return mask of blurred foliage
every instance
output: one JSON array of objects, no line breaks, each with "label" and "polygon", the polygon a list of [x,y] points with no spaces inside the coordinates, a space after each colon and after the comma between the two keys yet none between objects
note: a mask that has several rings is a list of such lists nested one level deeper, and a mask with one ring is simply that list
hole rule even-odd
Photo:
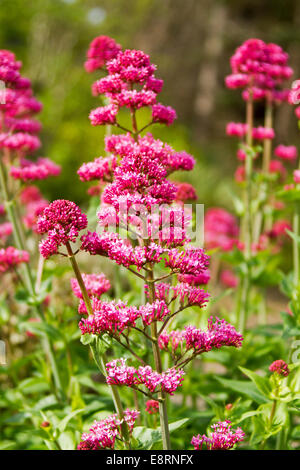
[{"label": "blurred foliage", "polygon": [[[197,166],[192,175],[187,175],[186,179],[196,186],[200,201],[205,201],[206,205],[220,204],[232,209],[230,190],[234,169],[236,164],[234,145],[224,134],[226,120],[243,120],[243,102],[238,94],[224,88],[224,77],[229,71],[229,58],[240,43],[250,37],[259,37],[267,41],[277,42],[291,53],[291,64],[298,73],[300,29],[300,5],[298,0],[276,1],[242,0],[188,0],[183,3],[179,0],[47,0],[0,0],[0,47],[13,50],[24,63],[23,73],[32,79],[35,93],[44,106],[41,118],[43,125],[43,153],[64,166],[60,177],[43,183],[45,194],[49,199],[64,197],[83,204],[86,199],[86,185],[78,181],[76,171],[82,162],[91,160],[103,153],[104,129],[90,127],[88,113],[100,103],[91,96],[90,86],[98,75],[89,75],[84,71],[83,64],[89,43],[96,35],[107,34],[113,37],[125,48],[141,48],[151,55],[152,61],[158,65],[157,75],[166,81],[161,99],[163,103],[173,106],[178,112],[178,123],[163,132],[163,137],[176,148],[193,152],[197,160]],[[285,143],[288,125],[290,135],[296,135],[297,127],[291,110],[280,111],[278,130],[279,139]]]}]

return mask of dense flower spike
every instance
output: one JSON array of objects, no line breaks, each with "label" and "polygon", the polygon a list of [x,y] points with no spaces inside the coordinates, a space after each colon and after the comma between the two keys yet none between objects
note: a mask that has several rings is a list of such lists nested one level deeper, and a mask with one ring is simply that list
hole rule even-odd
[{"label": "dense flower spike", "polygon": [[[115,445],[115,441],[117,438],[121,439],[121,433],[120,426],[123,421],[118,418],[117,414],[114,414],[100,421],[95,421],[87,433],[83,433],[80,443],[77,448],[79,450],[94,450],[113,449]],[[127,423],[130,435],[132,433],[136,420],[139,415],[139,411],[126,409],[124,412],[124,422]]]},{"label": "dense flower spike", "polygon": [[272,372],[284,377],[286,377],[289,375],[290,371],[288,365],[285,361],[281,360],[276,360],[269,366],[269,370]]},{"label": "dense flower spike", "polygon": [[204,445],[204,449],[211,450],[227,450],[233,448],[235,444],[244,440],[245,434],[241,428],[232,429],[231,422],[228,420],[225,421],[216,423],[216,424],[211,426],[212,431],[209,436],[203,435],[193,436],[191,443],[194,447],[195,450],[202,450]]},{"label": "dense flower spike", "polygon": [[56,200],[46,207],[38,219],[37,226],[38,233],[43,234],[47,233],[48,237],[40,243],[40,253],[46,258],[57,253],[59,246],[65,245],[69,242],[75,242],[81,230],[87,227],[87,219],[86,215],[82,213],[79,207],[73,202],[66,200]]},{"label": "dense flower spike", "polygon": [[4,273],[10,269],[15,267],[22,263],[28,263],[29,261],[29,256],[28,252],[20,250],[18,250],[12,246],[8,246],[7,248],[1,248],[0,251],[0,273]]},{"label": "dense flower spike", "polygon": [[271,43],[267,45],[264,41],[257,39],[249,39],[242,44],[231,58],[230,62],[232,70],[232,74],[225,78],[226,87],[234,89],[237,88],[246,88],[243,96],[246,101],[249,97],[249,89],[251,89],[252,95],[255,100],[264,98],[267,96],[277,102],[283,101],[287,99],[288,93],[282,89],[285,80],[288,80],[294,71],[287,65],[288,59],[288,54],[284,52],[280,46]]}]

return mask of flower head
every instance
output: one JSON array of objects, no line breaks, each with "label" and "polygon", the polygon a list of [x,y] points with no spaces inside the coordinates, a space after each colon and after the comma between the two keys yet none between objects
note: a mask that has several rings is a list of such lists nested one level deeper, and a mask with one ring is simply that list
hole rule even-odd
[{"label": "flower head", "polygon": [[3,273],[16,266],[22,263],[28,263],[29,261],[29,254],[27,251],[19,250],[13,247],[13,246],[9,246],[6,248],[1,248],[0,251],[0,273]]},{"label": "flower head", "polygon": [[227,450],[232,448],[235,444],[244,440],[245,433],[243,432],[241,428],[232,429],[231,422],[227,420],[211,426],[212,431],[209,436],[203,435],[193,436],[191,443],[194,447],[195,450],[202,450],[204,445],[207,450]]},{"label": "flower head", "polygon": [[286,362],[282,360],[276,360],[269,366],[269,370],[274,373],[276,373],[281,376],[287,377],[289,375],[290,371],[288,366]]},{"label": "flower head", "polygon": [[146,403],[146,412],[150,414],[154,414],[158,413],[159,409],[159,402],[155,400],[148,400]]},{"label": "flower head", "polygon": [[65,245],[69,242],[75,242],[78,235],[81,230],[87,227],[87,219],[86,215],[82,213],[80,209],[74,202],[66,200],[56,200],[46,207],[38,219],[37,224],[37,231],[41,234],[47,233],[48,237],[40,243],[40,253],[46,258],[56,253],[60,245]]}]

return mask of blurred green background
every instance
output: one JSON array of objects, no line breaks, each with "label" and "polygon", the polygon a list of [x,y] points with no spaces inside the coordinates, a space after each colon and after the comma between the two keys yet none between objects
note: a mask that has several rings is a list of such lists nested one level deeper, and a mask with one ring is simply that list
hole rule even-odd
[{"label": "blurred green background", "polygon": [[[43,102],[44,108],[40,116],[43,126],[42,138],[43,142],[42,155],[50,157],[63,166],[61,177],[41,183],[48,199],[67,198],[82,204],[86,201],[86,185],[78,180],[76,171],[82,162],[91,160],[103,153],[104,129],[90,126],[88,116],[91,109],[99,105],[98,99],[91,97],[91,85],[98,74],[87,74],[83,67],[86,51],[91,40],[99,34],[110,35],[125,48],[144,49],[158,67],[157,76],[166,80],[161,101],[176,108],[178,116],[177,123],[170,128],[157,127],[154,131],[178,150],[183,149],[194,154],[197,160],[195,172],[181,177],[195,185],[200,201],[208,205],[222,205],[231,208],[230,195],[236,163],[236,143],[225,136],[226,121],[243,120],[244,106],[239,93],[224,88],[224,76],[230,72],[229,59],[237,46],[250,37],[258,37],[269,42],[276,42],[290,53],[290,64],[295,70],[294,78],[300,77],[300,4],[298,0],[116,0],[0,0],[0,48],[11,49],[24,64],[23,74],[31,79],[36,96]],[[297,144],[297,124],[291,108],[283,105],[277,112],[276,134],[279,143]],[[262,114],[258,108],[257,117],[262,119]]]}]

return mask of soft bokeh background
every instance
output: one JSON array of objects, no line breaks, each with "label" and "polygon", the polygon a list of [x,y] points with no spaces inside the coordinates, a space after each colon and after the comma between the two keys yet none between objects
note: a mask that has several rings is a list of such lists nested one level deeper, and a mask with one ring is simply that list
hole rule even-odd
[{"label": "soft bokeh background", "polygon": [[[86,51],[91,40],[97,35],[104,34],[112,36],[125,48],[142,49],[151,55],[152,61],[158,65],[157,75],[166,81],[160,101],[177,109],[178,119],[176,125],[166,130],[162,127],[154,130],[155,134],[159,135],[179,150],[184,149],[193,153],[197,160],[196,170],[185,178],[196,186],[200,201],[208,205],[220,205],[231,208],[231,193],[236,162],[235,142],[225,137],[225,126],[227,121],[243,119],[244,107],[239,93],[228,90],[224,87],[224,76],[230,72],[229,59],[236,47],[250,37],[258,37],[266,41],[278,43],[291,54],[290,64],[295,70],[295,79],[300,76],[300,0],[184,0],[0,0],[0,48],[12,49],[24,63],[23,74],[32,79],[35,93],[45,106],[41,116],[43,127],[43,143],[42,154],[51,158],[64,166],[60,177],[43,183],[44,190],[49,199],[64,197],[83,204],[86,199],[86,185],[79,182],[75,172],[82,162],[91,160],[103,153],[103,130],[90,126],[88,116],[90,109],[100,104],[91,96],[90,87],[98,75],[88,75],[83,68]],[[279,143],[297,143],[297,126],[292,110],[283,105],[277,112],[276,132]]]}]

